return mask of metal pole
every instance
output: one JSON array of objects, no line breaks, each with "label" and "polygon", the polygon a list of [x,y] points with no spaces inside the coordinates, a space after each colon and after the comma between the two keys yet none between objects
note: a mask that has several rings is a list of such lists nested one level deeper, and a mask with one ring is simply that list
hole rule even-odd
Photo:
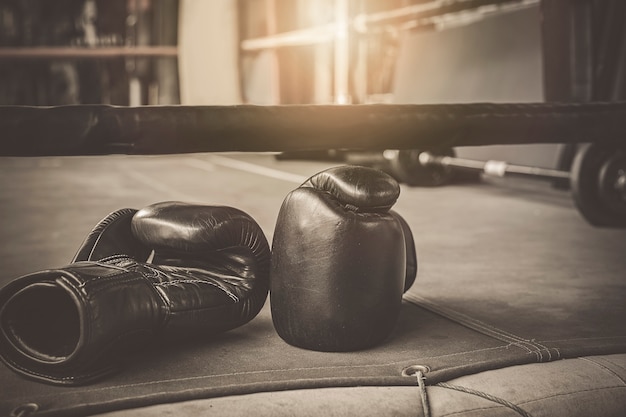
[{"label": "metal pole", "polygon": [[433,155],[427,152],[424,152],[419,155],[419,162],[425,166],[429,165],[449,167],[471,170],[478,170],[489,176],[501,177],[510,176],[521,176],[552,180],[553,179],[570,179],[570,173],[565,171],[529,166],[513,165],[503,161],[490,160],[485,162],[481,161],[445,156],[439,156]]},{"label": "metal pole", "polygon": [[178,50],[177,46],[139,46],[137,47],[96,47],[92,48],[84,47],[0,47],[0,59],[39,59],[62,58],[74,58],[78,59],[87,58],[105,58],[128,57],[174,57],[178,56]]}]

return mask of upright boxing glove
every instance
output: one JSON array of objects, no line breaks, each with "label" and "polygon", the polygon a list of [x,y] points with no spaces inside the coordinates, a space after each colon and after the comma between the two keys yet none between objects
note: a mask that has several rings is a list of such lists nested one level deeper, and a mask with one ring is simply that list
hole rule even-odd
[{"label": "upright boxing glove", "polygon": [[230,207],[204,206],[167,202],[153,205],[140,210],[124,209],[111,214],[97,225],[81,246],[71,264],[62,268],[38,272],[18,278],[0,290],[0,358],[13,370],[28,377],[55,384],[76,385],[91,382],[119,368],[118,358],[129,351],[144,346],[155,337],[209,336],[243,325],[257,315],[267,298],[270,253],[267,241],[257,223],[244,212]]},{"label": "upright boxing glove", "polygon": [[402,295],[414,282],[417,270],[417,261],[412,234],[408,225],[400,215],[390,210],[399,196],[400,187],[392,177],[376,169],[354,166],[343,166],[329,169],[313,176],[286,197],[279,212],[272,244],[272,256],[270,272],[270,293],[272,318],[277,333],[289,344],[313,350],[326,351],[352,351],[374,346],[387,338],[393,329],[400,311]]}]

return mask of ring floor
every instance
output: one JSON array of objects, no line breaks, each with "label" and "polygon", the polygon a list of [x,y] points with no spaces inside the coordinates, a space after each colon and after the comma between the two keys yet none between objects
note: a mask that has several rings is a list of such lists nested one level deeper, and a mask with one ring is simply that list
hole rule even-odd
[{"label": "ring floor", "polygon": [[[284,345],[273,332],[267,304],[257,319],[227,336],[219,347],[195,347],[193,360],[183,348],[173,353],[163,348],[141,360],[120,376],[88,388],[59,388],[23,380],[0,366],[2,414],[30,402],[39,404],[36,415],[86,415],[119,410],[117,415],[169,415],[173,406],[180,415],[248,414],[252,408],[262,415],[316,415],[322,409],[333,408],[327,415],[379,415],[382,410],[398,415],[514,415],[619,415],[626,411],[626,306],[626,230],[593,228],[584,221],[575,208],[568,192],[553,189],[546,183],[527,180],[492,180],[477,184],[462,184],[436,188],[411,188],[403,185],[394,209],[403,215],[414,232],[419,266],[417,281],[406,296],[399,325],[388,344],[379,350],[339,355],[317,355]],[[0,285],[23,274],[67,264],[91,227],[109,213],[123,207],[139,208],[155,202],[174,200],[239,207],[257,220],[271,242],[277,214],[284,196],[309,176],[338,163],[319,161],[277,161],[272,154],[206,154],[188,155],[0,158]],[[412,378],[389,376],[415,363],[426,366],[426,393],[430,401],[427,411],[416,383]],[[203,359],[213,365],[199,371],[197,366]],[[451,385],[466,387],[465,393],[449,389]],[[172,355],[184,363],[172,368]],[[223,363],[213,364],[216,349]],[[232,357],[224,357],[224,350],[232,351]]]}]

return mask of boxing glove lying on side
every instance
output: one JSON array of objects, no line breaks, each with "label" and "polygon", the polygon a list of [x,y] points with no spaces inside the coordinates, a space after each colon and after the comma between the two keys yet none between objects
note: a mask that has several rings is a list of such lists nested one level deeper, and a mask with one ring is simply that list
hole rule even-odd
[{"label": "boxing glove lying on side", "polygon": [[20,374],[46,382],[69,385],[84,384],[116,370],[116,357],[146,344],[155,337],[208,336],[243,325],[257,315],[267,297],[270,253],[267,241],[260,227],[248,214],[234,208],[167,202],[152,205],[141,210],[125,209],[113,213],[100,222],[85,240],[71,264],[62,268],[38,272],[18,278],[0,290],[0,356],[7,366]]},{"label": "boxing glove lying on side", "polygon": [[390,176],[376,169],[354,166],[343,166],[329,169],[313,176],[286,197],[280,210],[273,239],[270,279],[270,293],[273,322],[278,334],[290,344],[308,349],[324,351],[348,351],[366,348],[378,344],[389,336],[398,318],[403,293],[413,284],[417,270],[417,261],[413,239],[409,226],[400,215],[390,210],[398,198],[400,190],[398,183]]}]

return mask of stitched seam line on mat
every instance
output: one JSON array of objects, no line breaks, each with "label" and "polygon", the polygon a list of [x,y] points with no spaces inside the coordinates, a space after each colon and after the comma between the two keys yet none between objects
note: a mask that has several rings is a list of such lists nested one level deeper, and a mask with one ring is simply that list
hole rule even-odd
[{"label": "stitched seam line on mat", "polygon": [[[499,340],[508,342],[514,345],[524,349],[529,353],[535,353],[538,360],[542,360],[542,356],[537,347],[530,341],[489,325],[478,320],[455,311],[435,304],[421,297],[413,295],[404,295],[407,300],[432,312],[472,329]],[[532,349],[525,345],[531,345]]]},{"label": "stitched seam line on mat", "polygon": [[[413,302],[435,313],[443,316],[458,323],[487,335],[510,343],[524,349],[529,353],[534,353],[539,362],[544,362],[542,350],[546,350],[548,354],[548,360],[552,360],[552,355],[549,349],[545,346],[537,343],[533,340],[524,339],[518,336],[476,319],[448,308],[437,305],[421,297],[413,295],[408,295],[408,301]],[[557,359],[561,357],[559,350],[555,348],[557,355]],[[528,349],[527,345],[531,345],[532,349]]]},{"label": "stitched seam line on mat", "polygon": [[488,400],[502,405],[516,412],[520,415],[524,417],[532,417],[530,414],[515,404],[510,402],[506,400],[489,394],[484,392],[475,390],[461,386],[458,386],[445,383],[439,383],[435,385],[437,386],[477,396]]},{"label": "stitched seam line on mat", "polygon": [[[197,376],[193,377],[177,378],[165,380],[140,383],[128,384],[84,390],[80,391],[83,393],[105,391],[123,388],[154,385],[164,383],[170,383],[197,380],[217,378],[231,376],[260,374],[277,372],[279,373],[297,371],[320,370],[350,368],[375,368],[403,364],[412,361],[408,360],[392,362],[382,364],[364,365],[357,366],[351,365],[324,367],[301,368],[279,369],[273,369],[256,371],[236,372],[224,374],[208,375]],[[483,351],[507,348],[507,346],[501,346],[493,348],[488,348],[468,351],[445,355],[420,358],[419,360],[433,359]],[[40,395],[36,398],[45,398],[59,395],[58,394]],[[313,378],[316,379],[329,379],[327,378]],[[227,387],[232,385],[228,383]],[[448,369],[456,369],[456,367]],[[357,379],[362,377],[354,377]]]},{"label": "stitched seam line on mat", "polygon": [[[436,304],[421,297],[413,295],[404,296],[409,301],[428,310],[472,329],[479,331],[484,334],[497,338],[498,340],[505,341],[525,349],[530,353],[538,349],[532,342],[510,333],[453,310]],[[529,349],[526,344],[531,345],[533,350]]]},{"label": "stitched seam line on mat", "polygon": [[605,337],[587,337],[575,338],[561,339],[543,340],[542,342],[546,343],[549,342],[568,342],[582,340],[611,340],[611,341],[619,339],[626,339],[626,336],[607,336]]},{"label": "stitched seam line on mat", "polygon": [[205,284],[210,285],[216,288],[225,294],[235,302],[239,302],[239,298],[233,293],[224,288],[221,287],[215,283],[206,280],[192,279],[179,279],[165,282],[155,283],[155,286],[163,287],[167,287],[172,285],[183,284]]},{"label": "stitched seam line on mat", "polygon": [[[132,395],[130,396],[122,396],[100,402],[86,403],[88,405],[92,405],[96,404],[100,406],[115,404],[123,404],[128,401],[136,400],[139,397]],[[266,385],[268,381],[259,381],[252,383],[245,383],[229,384],[217,387],[221,389],[255,387],[259,385]],[[205,387],[184,389],[175,393],[180,395],[197,392],[202,392],[208,389],[212,389],[215,387],[206,386]],[[141,397],[142,400],[153,398],[157,398],[164,394],[172,393],[172,391],[160,391],[158,392],[152,392]],[[315,378],[311,379],[307,378],[299,378],[292,380],[296,382],[323,380],[332,380],[335,378],[323,378],[319,379]],[[61,411],[72,410],[76,408],[73,403],[67,408],[59,408],[51,410],[46,410],[47,412],[54,411],[54,412]],[[354,380],[359,382],[361,377],[351,377],[347,376],[341,378],[348,381]],[[194,396],[193,398],[202,399],[219,398],[209,394],[209,396],[205,395],[201,397]],[[334,385],[331,387],[357,387],[364,386],[361,384],[349,385],[351,386],[339,385]],[[267,392],[276,392],[274,388],[273,390],[255,390],[254,393]],[[56,395],[50,394],[51,395],[37,397],[35,401],[41,398],[54,396]],[[151,405],[162,404],[162,401],[158,403],[151,403],[146,405]],[[86,404],[78,404],[79,407]],[[380,386],[378,385],[370,385],[373,386]],[[64,407],[62,404],[60,407]]]},{"label": "stitched seam line on mat", "polygon": [[618,373],[611,369],[607,366],[590,358],[585,357],[581,357],[578,359],[590,362],[596,366],[599,367],[608,372],[617,378],[626,386],[626,382]]},{"label": "stitched seam line on mat", "polygon": [[560,393],[547,396],[524,401],[519,404],[528,404],[548,399],[555,398],[577,394],[584,393],[597,392],[607,390],[624,389],[626,387],[621,385],[619,386],[609,386],[605,387],[584,389],[565,393]]},{"label": "stitched seam line on mat", "polygon": [[[459,365],[451,367],[446,367],[445,370],[447,371],[451,371],[468,368],[467,367],[471,365],[469,364],[462,364],[464,365]],[[494,362],[491,360],[486,360],[484,361],[479,361],[473,362],[472,361],[471,366],[475,367],[483,365],[488,365]],[[513,366],[515,365],[510,365]]]},{"label": "stitched seam line on mat", "polygon": [[[403,298],[409,302],[462,325],[498,340],[505,341],[524,349],[530,354],[535,354],[538,362],[544,362],[543,350],[548,354],[547,361],[553,360],[552,356],[551,349],[533,340],[529,340],[508,332],[456,311],[436,304],[424,298],[411,294],[405,294]],[[557,354],[556,359],[560,359],[561,355],[558,348],[552,348]]]},{"label": "stitched seam line on mat", "polygon": [[499,406],[495,405],[487,407],[488,406],[477,408],[473,408],[465,410],[451,412],[449,413],[440,415],[439,417],[448,417],[458,415],[468,415],[465,413],[487,410],[493,410],[499,408]]},{"label": "stitched seam line on mat", "polygon": [[610,363],[618,368],[626,370],[626,368],[620,364],[613,362],[612,360],[605,357],[604,360],[605,361],[609,363]]}]

